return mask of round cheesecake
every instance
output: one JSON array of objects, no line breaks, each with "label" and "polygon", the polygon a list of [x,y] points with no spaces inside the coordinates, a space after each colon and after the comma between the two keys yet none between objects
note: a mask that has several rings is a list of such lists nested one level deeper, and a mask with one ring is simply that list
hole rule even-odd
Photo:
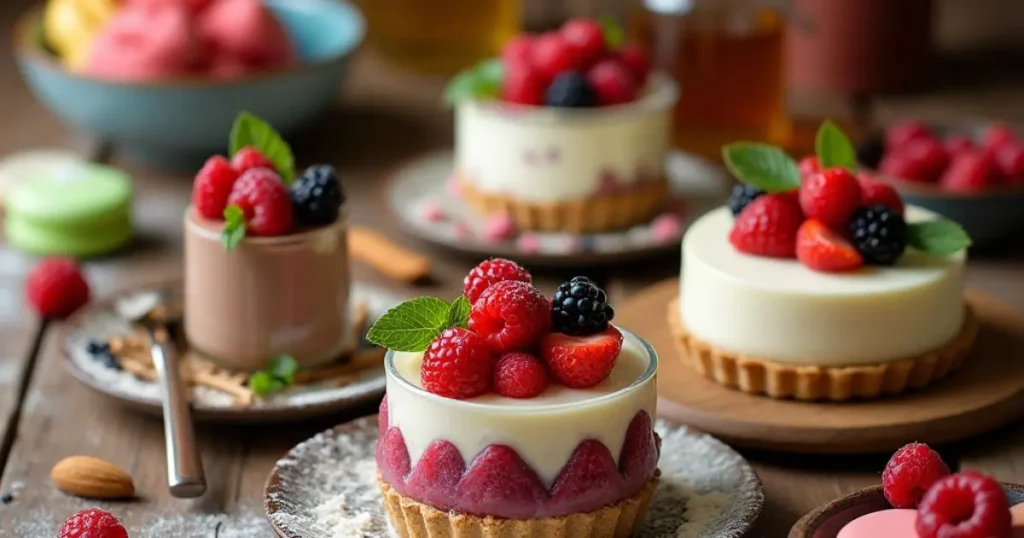
[{"label": "round cheesecake", "polygon": [[641,99],[622,105],[590,109],[567,109],[521,106],[495,101],[466,100],[456,108],[455,174],[463,197],[472,207],[485,214],[504,213],[511,215],[521,229],[585,232],[620,228],[648,221],[660,211],[667,193],[664,163],[671,141],[671,111],[677,97],[677,89],[668,77],[654,76]]},{"label": "round cheesecake", "polygon": [[[971,314],[963,299],[965,252],[939,257],[909,248],[893,267],[863,267],[851,273],[826,273],[813,270],[795,260],[754,256],[737,251],[728,241],[734,218],[725,206],[708,213],[692,225],[683,239],[680,297],[670,313],[689,362],[708,375],[726,384],[772,395],[840,399],[901,391],[900,377],[913,387],[935,376],[923,371],[922,360],[941,370],[934,356],[957,355],[973,339]],[[908,207],[905,215],[908,223],[938,219],[938,215],[917,207]],[[944,375],[944,370],[929,373]]]},{"label": "round cheesecake", "polygon": [[[526,535],[562,536],[547,529],[589,527],[594,531],[582,535],[617,535],[613,529],[632,529],[641,519],[656,482],[658,442],[653,431],[656,401],[655,375],[658,359],[650,346],[625,330],[623,346],[611,375],[595,387],[580,390],[553,384],[536,398],[514,399],[492,393],[467,400],[445,398],[425,391],[420,384],[421,353],[389,352],[386,361],[387,395],[381,409],[377,460],[386,506],[398,536],[461,536],[453,528],[472,536],[487,526],[505,525],[507,532],[531,530]],[[438,521],[436,532],[419,533]]]}]

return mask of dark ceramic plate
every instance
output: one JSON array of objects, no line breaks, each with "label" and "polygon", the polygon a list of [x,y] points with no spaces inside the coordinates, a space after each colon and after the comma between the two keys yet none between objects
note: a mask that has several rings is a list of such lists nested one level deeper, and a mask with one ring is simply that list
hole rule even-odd
[{"label": "dark ceramic plate", "polygon": [[[850,522],[866,514],[887,509],[891,507],[884,497],[881,486],[875,486],[857,491],[817,509],[807,514],[796,523],[789,533],[789,538],[835,538],[840,530]],[[1003,483],[1002,485],[1011,506],[1024,502],[1024,486],[1013,484]]]}]

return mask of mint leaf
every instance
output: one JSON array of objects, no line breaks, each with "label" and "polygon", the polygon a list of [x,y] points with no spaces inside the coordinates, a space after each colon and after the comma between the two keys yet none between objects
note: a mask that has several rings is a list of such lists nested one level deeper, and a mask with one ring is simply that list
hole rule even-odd
[{"label": "mint leaf", "polygon": [[766,144],[745,142],[740,142],[723,147],[723,158],[727,167],[734,176],[742,182],[766,192],[785,192],[798,189],[800,185],[800,175],[797,163],[780,149]]},{"label": "mint leaf", "polygon": [[481,62],[472,68],[464,71],[457,75],[446,87],[444,93],[444,100],[447,104],[452,105],[464,100],[495,97],[500,93],[501,86],[504,75],[504,69],[502,63],[499,59],[489,59]]},{"label": "mint leaf", "polygon": [[829,168],[839,166],[854,172],[857,162],[856,151],[847,136],[830,120],[825,120],[820,127],[816,135],[815,144],[816,153],[822,168]]},{"label": "mint leaf", "polygon": [[247,385],[257,396],[262,397],[284,390],[294,384],[299,367],[294,358],[289,355],[281,355],[273,359],[267,369],[253,373],[247,381]]},{"label": "mint leaf", "polygon": [[293,153],[287,142],[265,121],[247,112],[242,112],[236,119],[230,134],[229,152],[232,157],[244,147],[251,146],[257,149],[269,160],[273,163],[276,170],[286,185],[290,185],[295,180],[295,166]]},{"label": "mint leaf", "polygon": [[448,326],[451,307],[442,299],[427,297],[421,297],[404,302],[391,309],[375,322],[367,334],[367,338],[371,343],[396,351],[418,352],[426,350],[431,341],[439,335]]},{"label": "mint leaf", "polygon": [[295,375],[299,368],[297,361],[291,355],[281,355],[273,359],[268,370],[273,376],[289,386],[294,384]]},{"label": "mint leaf", "polygon": [[450,306],[448,320],[446,328],[459,327],[464,328],[468,328],[468,319],[471,308],[471,305],[465,296],[460,296],[454,300]]},{"label": "mint leaf", "polygon": [[222,244],[225,249],[229,251],[233,250],[244,238],[246,234],[246,229],[243,210],[238,205],[231,205],[226,208],[224,212],[225,224],[221,236]]},{"label": "mint leaf", "polygon": [[252,374],[247,381],[247,385],[257,396],[262,397],[284,390],[286,387],[282,381],[276,378],[270,373],[266,371],[260,371]]},{"label": "mint leaf", "polygon": [[972,242],[965,230],[958,224],[950,220],[940,219],[924,222],[912,223],[908,225],[908,245],[918,250],[932,254],[941,255],[948,255],[964,249],[970,246]]},{"label": "mint leaf", "polygon": [[619,49],[623,44],[625,40],[625,32],[622,27],[614,17],[606,16],[601,19],[601,26],[603,31],[605,43],[607,48],[612,51]]}]

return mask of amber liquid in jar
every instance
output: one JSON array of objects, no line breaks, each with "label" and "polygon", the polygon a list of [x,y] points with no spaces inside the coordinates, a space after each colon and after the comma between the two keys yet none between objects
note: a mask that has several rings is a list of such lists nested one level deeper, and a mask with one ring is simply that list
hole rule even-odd
[{"label": "amber liquid in jar", "polygon": [[631,35],[650,50],[655,68],[669,73],[679,84],[680,94],[674,117],[676,146],[686,151],[713,158],[720,156],[723,145],[740,140],[760,141],[785,146],[791,135],[791,126],[787,115],[784,70],[784,19],[775,4],[760,0],[646,0],[631,14],[630,27]]},{"label": "amber liquid in jar", "polygon": [[357,0],[358,5],[365,15],[368,26],[368,43],[388,57],[393,62],[406,69],[418,72],[440,75],[451,75],[479,61],[497,54],[502,44],[519,31],[521,24],[521,0]]}]

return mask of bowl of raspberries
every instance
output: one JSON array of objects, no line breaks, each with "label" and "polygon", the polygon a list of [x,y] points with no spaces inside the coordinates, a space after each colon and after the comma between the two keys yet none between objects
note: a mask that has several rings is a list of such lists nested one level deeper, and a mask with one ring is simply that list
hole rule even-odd
[{"label": "bowl of raspberries", "polygon": [[1024,229],[1024,213],[1019,209],[1024,203],[1024,137],[1020,131],[999,123],[963,126],[929,124],[916,120],[904,120],[887,127],[882,134],[863,143],[858,150],[858,159],[862,165],[877,171],[879,177],[895,185],[907,203],[925,207],[961,223],[977,245],[991,245]]}]

